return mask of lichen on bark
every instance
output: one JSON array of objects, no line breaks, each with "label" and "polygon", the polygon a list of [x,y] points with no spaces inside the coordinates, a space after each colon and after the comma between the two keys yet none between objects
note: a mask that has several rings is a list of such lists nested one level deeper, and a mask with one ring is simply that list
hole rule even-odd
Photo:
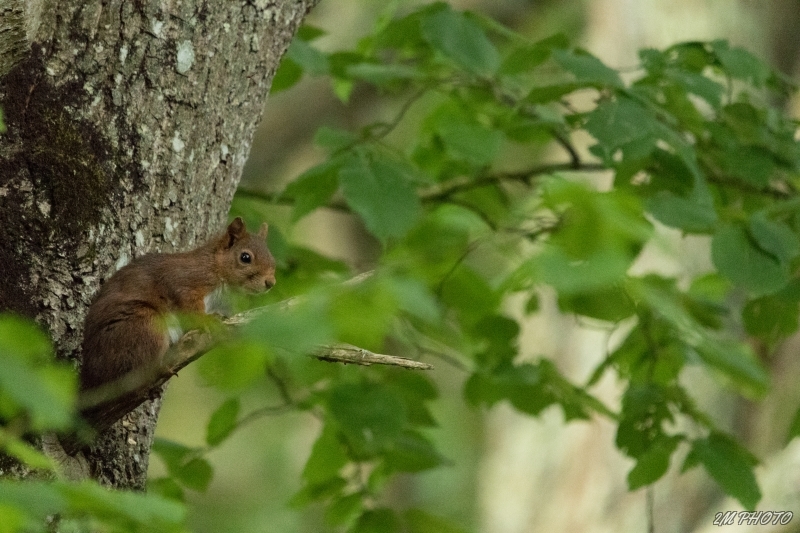
[{"label": "lichen on bark", "polygon": [[[202,241],[224,223],[275,70],[299,24],[316,0],[258,0],[247,2],[125,0],[41,2],[28,2],[21,18],[18,4],[9,20],[15,45],[0,51],[10,66],[0,72],[0,102],[9,131],[0,137],[0,224],[5,234],[0,243],[0,310],[11,310],[34,318],[48,329],[62,357],[77,360],[82,320],[96,288],[122,263],[145,252],[184,250]],[[141,406],[99,439],[88,455],[98,479],[111,486],[142,488],[160,400]]]}]

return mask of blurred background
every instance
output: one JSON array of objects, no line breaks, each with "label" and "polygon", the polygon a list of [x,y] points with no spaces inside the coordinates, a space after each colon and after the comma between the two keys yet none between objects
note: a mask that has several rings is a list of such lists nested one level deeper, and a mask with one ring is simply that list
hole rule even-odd
[{"label": "blurred background", "polygon": [[[646,491],[628,492],[625,477],[633,463],[614,448],[614,427],[604,421],[564,423],[561,410],[549,409],[539,418],[526,417],[501,405],[485,413],[467,408],[461,398],[466,373],[443,364],[431,373],[443,392],[433,409],[440,428],[430,435],[453,464],[397,482],[390,490],[396,506],[420,505],[452,520],[467,531],[497,533],[647,531]],[[561,32],[614,68],[635,69],[640,47],[662,48],[679,41],[727,39],[735,46],[743,46],[797,80],[800,46],[800,0],[463,0],[448,2],[457,8],[482,12],[534,40]],[[326,530],[314,512],[292,510],[287,502],[300,487],[300,473],[319,430],[319,422],[307,414],[294,412],[258,419],[208,456],[217,470],[206,494],[192,494],[191,527],[198,533],[257,532],[316,532]],[[348,106],[337,100],[327,79],[306,77],[297,86],[269,98],[240,186],[250,191],[277,192],[305,170],[324,159],[324,153],[311,142],[318,126],[356,128],[391,112],[387,100],[365,91],[354,93]],[[800,446],[797,442],[782,450],[782,438],[794,408],[800,400],[800,391],[753,405],[725,396],[700,376],[688,376],[696,397],[746,440],[763,462],[758,471],[764,497],[758,509],[794,510],[796,519],[781,531],[800,531]],[[569,377],[583,383],[610,341],[606,331],[591,329],[560,313],[544,293],[541,312],[525,324],[520,347],[522,357],[547,356]],[[711,531],[714,512],[740,509],[724,499],[700,468],[678,477],[679,462],[674,461],[670,473],[653,490],[655,522],[657,532]],[[356,271],[368,270],[379,246],[348,214],[321,210],[290,228],[288,208],[276,206],[268,221],[289,239],[346,262]],[[158,436],[193,446],[204,443],[206,420],[225,397],[200,383],[191,366],[169,385],[158,427]],[[352,47],[371,27],[386,3],[381,0],[323,0],[306,21],[328,33],[314,44],[327,51]],[[695,252],[709,245],[701,239],[668,235],[667,248],[646,254],[647,268],[671,273],[696,272],[711,268]],[[776,390],[800,376],[797,354],[800,342],[789,341],[771,368]],[[600,396],[618,401],[614,382],[602,383]],[[261,406],[273,390],[251,391],[253,406]],[[163,473],[163,466],[154,455],[150,466],[153,477]],[[428,2],[402,0],[401,13]],[[793,115],[798,117],[798,102],[786,102]],[[765,526],[755,526],[758,531],[779,531]],[[746,526],[725,529],[748,532]]]}]

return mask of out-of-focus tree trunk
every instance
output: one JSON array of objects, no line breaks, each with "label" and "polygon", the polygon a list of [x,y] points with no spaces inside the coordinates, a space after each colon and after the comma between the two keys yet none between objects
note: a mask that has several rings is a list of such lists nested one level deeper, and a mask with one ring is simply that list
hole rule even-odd
[{"label": "out-of-focus tree trunk", "polygon": [[[83,316],[97,288],[120,265],[145,252],[183,250],[201,242],[223,224],[277,65],[303,18],[318,0],[259,0],[228,2],[201,0],[113,0],[90,2],[79,0],[4,0],[0,5],[0,103],[8,130],[0,139],[0,311],[9,310],[32,317],[48,329],[61,357],[78,360]],[[143,488],[160,399],[143,405],[102,435],[87,454],[95,477],[107,485],[120,488]],[[2,471],[25,477],[24,469],[5,466]]]}]

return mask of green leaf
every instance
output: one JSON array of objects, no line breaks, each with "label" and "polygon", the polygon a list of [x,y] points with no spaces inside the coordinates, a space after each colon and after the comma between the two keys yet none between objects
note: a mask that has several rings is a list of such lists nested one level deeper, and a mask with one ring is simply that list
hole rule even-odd
[{"label": "green leaf", "polygon": [[800,317],[800,280],[795,279],[790,282],[787,287],[772,295],[765,296],[751,300],[745,306],[742,312],[742,319],[748,334],[760,337],[767,341],[776,341],[789,336],[797,330]]},{"label": "green leaf", "polygon": [[707,49],[706,43],[697,41],[691,41],[689,42],[679,43],[668,48],[663,53],[663,57],[668,61],[670,65],[692,72],[701,73],[708,66],[714,64],[714,57]]},{"label": "green leaf", "polygon": [[628,279],[628,286],[631,293],[645,301],[653,311],[664,318],[679,332],[681,341],[697,351],[704,362],[730,379],[744,392],[753,396],[763,395],[767,391],[769,380],[767,374],[749,347],[743,343],[711,333],[704,328],[683,308],[678,296],[657,285],[652,277],[643,279]]},{"label": "green leaf", "polygon": [[724,171],[743,182],[759,188],[766,188],[769,184],[775,169],[775,163],[770,153],[762,148],[736,145],[733,149],[724,152],[718,159]]},{"label": "green leaf", "polygon": [[399,162],[377,154],[360,150],[347,158],[339,173],[339,178],[343,193],[348,203],[363,220],[368,230],[385,244],[389,239],[403,237],[416,221],[421,211],[421,206],[412,183],[413,176],[411,168]]},{"label": "green leaf", "polygon": [[52,348],[49,338],[34,322],[11,314],[0,314],[0,353],[21,359],[31,363],[44,363],[52,360]]},{"label": "green leaf", "polygon": [[534,69],[545,62],[551,56],[551,49],[537,44],[515,47],[510,54],[503,60],[499,70],[499,74],[505,76],[511,76],[519,74],[529,74]]},{"label": "green leaf", "polygon": [[207,426],[206,441],[210,446],[216,446],[226,439],[236,428],[237,424],[237,420],[240,410],[240,402],[238,397],[229,399],[221,405],[212,415]]},{"label": "green leaf", "polygon": [[2,109],[0,107],[0,133],[5,133],[7,130],[6,126],[4,122]]},{"label": "green leaf", "polygon": [[438,115],[437,133],[446,146],[449,153],[456,158],[478,166],[485,166],[490,164],[498,154],[504,137],[500,131],[489,129],[472,118],[460,113],[446,111]]},{"label": "green leaf", "polygon": [[424,75],[417,69],[409,66],[396,64],[370,63],[360,63],[348,66],[346,71],[348,75],[354,78],[362,80],[378,86],[388,85],[398,81],[418,79]]},{"label": "green leaf", "polygon": [[439,517],[430,514],[420,509],[410,509],[405,512],[405,520],[408,526],[410,533],[464,533],[466,531]]},{"label": "green leaf", "polygon": [[181,526],[185,519],[185,509],[180,503],[153,495],[121,491],[110,491],[94,483],[84,482],[80,484],[59,484],[58,489],[67,498],[72,514],[80,516],[90,514],[101,522],[113,526],[111,530],[120,531],[152,530],[166,532],[181,532],[185,530]]},{"label": "green leaf", "polygon": [[654,383],[631,383],[623,396],[621,417],[617,430],[615,443],[620,450],[630,457],[637,459],[645,454],[657,443],[665,438],[662,425],[666,422],[673,422],[673,417],[667,399],[667,389]]},{"label": "green leaf", "polygon": [[372,279],[361,283],[356,286],[342,287],[334,295],[328,309],[326,318],[330,319],[336,329],[336,337],[338,341],[348,343],[368,349],[379,350],[384,342],[398,311],[398,303],[394,297],[389,280],[377,276]]},{"label": "green leaf", "polygon": [[481,368],[496,368],[508,364],[514,359],[518,352],[517,338],[521,329],[517,322],[502,315],[491,314],[481,318],[472,328],[474,337],[481,340],[483,350],[475,357]]},{"label": "green leaf", "polygon": [[568,256],[558,248],[549,247],[535,259],[542,280],[555,288],[562,294],[566,295],[599,290],[619,282],[623,279],[632,261],[632,257],[621,251],[610,250],[600,251],[582,260],[577,260]]},{"label": "green leaf", "polygon": [[579,83],[561,83],[559,84],[535,87],[531,89],[525,98],[526,101],[533,104],[540,104],[552,102],[560,99],[564,96],[582,87]]},{"label": "green leaf", "polygon": [[332,526],[337,526],[348,525],[355,521],[362,513],[364,496],[358,492],[335,499],[327,508],[325,514],[325,519],[328,524]]},{"label": "green leaf", "polygon": [[194,457],[196,450],[172,441],[157,437],[152,448],[162,459],[167,467],[168,471],[173,478],[185,486],[194,490],[205,491],[209,484],[213,475],[213,470],[208,461],[201,457]]},{"label": "green leaf", "polygon": [[[319,146],[331,152],[335,152],[344,150],[354,145],[359,141],[359,136],[350,131],[326,126],[322,126],[316,130],[314,137],[314,143]],[[335,158],[319,165],[315,168],[331,166],[338,161]]]},{"label": "green leaf", "polygon": [[0,426],[0,448],[8,455],[17,459],[32,468],[46,470],[53,470],[53,464],[50,458],[23,440],[15,436]]},{"label": "green leaf", "polygon": [[348,458],[333,426],[326,424],[322,432],[313,445],[311,453],[302,472],[303,479],[310,485],[316,485],[324,483],[339,476],[339,471],[347,464]]},{"label": "green leaf", "polygon": [[401,398],[388,387],[370,383],[361,383],[357,384],[340,384],[331,391],[329,399],[330,412],[340,428],[359,448],[367,453],[373,452],[387,445],[399,436],[407,420],[405,407]]},{"label": "green leaf", "polygon": [[426,402],[438,397],[438,389],[428,378],[420,373],[399,372],[394,374],[391,379],[392,384],[403,398],[408,418],[408,424],[413,426],[434,427],[438,425],[431,413]]},{"label": "green leaf", "polygon": [[238,339],[215,346],[196,363],[200,375],[206,383],[226,392],[238,392],[252,385],[255,381],[264,376],[266,365],[270,359],[270,353],[267,347],[261,342]]},{"label": "green leaf", "polygon": [[474,405],[486,404],[490,406],[502,399],[508,399],[513,406],[521,412],[536,416],[549,406],[557,403],[563,408],[566,420],[570,420],[575,418],[586,419],[592,411],[609,412],[598,401],[563,378],[551,362],[543,359],[536,365],[527,363],[514,366],[506,365],[490,372],[476,372],[468,379],[464,390],[467,400]]},{"label": "green leaf", "polygon": [[337,476],[324,482],[312,485],[306,485],[299,491],[293,495],[288,504],[295,508],[303,507],[314,501],[325,500],[341,494],[348,484],[346,480]]},{"label": "green leaf", "polygon": [[476,323],[496,309],[500,303],[500,293],[492,288],[486,279],[470,268],[462,264],[451,273],[442,284],[441,297],[442,302],[458,313],[461,322],[468,325]]},{"label": "green leaf", "polygon": [[441,318],[441,310],[437,301],[426,285],[417,279],[409,277],[394,277],[389,280],[389,288],[393,294],[401,310],[419,319],[429,323],[437,323]]},{"label": "green leaf", "polygon": [[712,241],[712,256],[713,262],[718,271],[736,284],[746,289],[755,295],[761,295],[773,293],[785,286],[789,279],[789,274],[787,266],[783,264],[757,246],[742,227],[737,225],[723,225],[716,232]]},{"label": "green leaf", "polygon": [[398,533],[400,530],[400,524],[399,520],[394,512],[388,509],[382,508],[365,511],[358,520],[355,526],[351,529],[349,533]]},{"label": "green leaf", "polygon": [[787,446],[795,437],[800,436],[800,409],[799,407],[794,416],[787,436],[786,442]]},{"label": "green leaf", "polygon": [[540,301],[538,293],[533,292],[530,296],[525,306],[525,315],[537,313],[540,309]]},{"label": "green leaf", "polygon": [[609,163],[614,162],[612,155],[617,149],[631,145],[635,142],[646,144],[650,149],[644,151],[644,155],[653,150],[658,140],[664,136],[664,128],[650,111],[638,102],[628,97],[619,96],[613,99],[602,101],[588,116],[585,126],[586,131],[599,141],[600,147],[606,155]]},{"label": "green leaf", "polygon": [[573,74],[577,81],[589,85],[606,85],[611,87],[620,88],[624,86],[617,72],[603,64],[598,58],[582,50],[578,50],[572,51],[560,49],[553,50],[553,59],[567,71]]},{"label": "green leaf", "polygon": [[696,348],[704,361],[721,371],[740,385],[748,388],[743,391],[756,396],[762,396],[767,390],[770,379],[749,345],[734,340],[709,336],[703,339]]},{"label": "green leaf", "polygon": [[421,25],[422,33],[427,41],[447,57],[466,69],[476,74],[488,76],[496,72],[500,65],[500,56],[497,50],[486,35],[482,27],[472,19],[445,6],[422,20]]},{"label": "green leaf", "polygon": [[313,75],[320,75],[328,73],[329,69],[328,59],[326,55],[310,45],[306,41],[299,39],[294,39],[290,45],[285,56],[293,61],[305,71]]},{"label": "green leaf", "polygon": [[674,69],[670,69],[668,74],[669,78],[682,86],[686,91],[702,98],[711,105],[716,108],[720,106],[723,94],[725,89],[724,86],[699,73],[688,72]]},{"label": "green leaf", "polygon": [[294,61],[287,57],[284,57],[281,62],[272,80],[270,88],[270,93],[275,94],[290,88],[299,82],[303,74],[303,69]]},{"label": "green leaf", "polygon": [[338,188],[338,174],[341,164],[338,160],[329,160],[306,171],[295,180],[289,183],[282,195],[294,200],[294,207],[292,211],[292,221],[295,222],[319,207],[328,203]]},{"label": "green leaf", "polygon": [[[66,519],[91,517],[92,530],[121,532],[130,531],[177,533],[184,531],[185,509],[181,504],[155,495],[124,491],[112,491],[88,481],[77,483],[29,481],[1,481],[0,486],[0,518],[4,509],[17,509],[23,511],[27,526],[23,531],[43,531],[42,526],[48,516],[57,514]],[[8,524],[2,523],[1,528]]]},{"label": "green leaf", "polygon": [[55,483],[47,483],[39,481],[14,481],[6,479],[0,481],[0,504],[7,508],[16,508],[24,511],[26,516],[32,519],[43,518],[49,514],[62,513],[68,508],[68,502]]},{"label": "green leaf", "polygon": [[177,470],[171,473],[178,481],[188,488],[201,492],[205,492],[208,487],[213,476],[213,469],[206,459],[198,457],[192,459],[183,465]]},{"label": "green leaf", "polygon": [[147,484],[147,492],[151,494],[155,494],[165,498],[181,502],[185,501],[185,495],[184,490],[172,477],[161,477],[163,478],[152,479],[148,479]]},{"label": "green leaf", "polygon": [[618,322],[632,315],[635,311],[634,303],[621,286],[610,286],[601,288],[596,291],[560,295],[558,301],[560,310],[611,322]]},{"label": "green leaf", "polygon": [[769,220],[762,212],[757,212],[750,219],[748,228],[751,236],[753,237],[760,249],[769,254],[782,263],[786,263],[800,255],[800,241],[797,236],[787,225]]},{"label": "green leaf", "polygon": [[712,49],[716,54],[726,72],[732,77],[748,81],[757,87],[761,87],[770,76],[770,69],[762,62],[752,54],[742,48],[730,48],[729,43],[723,40],[716,40],[711,43]]},{"label": "green leaf", "polygon": [[471,374],[465,383],[464,388],[464,397],[470,405],[475,407],[484,405],[490,407],[505,397],[497,385],[496,381],[490,373],[485,371],[478,371]]},{"label": "green leaf", "polygon": [[761,498],[761,494],[753,470],[758,461],[734,439],[726,435],[714,432],[709,437],[693,441],[691,450],[684,464],[684,470],[698,463],[702,464],[711,477],[717,482],[725,493],[738,500],[746,510],[753,511]]},{"label": "green leaf", "polygon": [[386,466],[390,471],[407,472],[419,472],[437,467],[445,463],[445,459],[430,441],[417,432],[406,431],[392,441],[384,453],[384,461]]},{"label": "green leaf", "polygon": [[0,316],[0,392],[17,407],[26,410],[30,416],[32,428],[37,430],[52,429],[63,429],[69,426],[72,420],[77,384],[75,372],[70,366],[52,360],[52,349],[48,338],[34,323],[15,316],[5,314]]},{"label": "green leaf", "polygon": [[629,473],[627,478],[629,490],[633,491],[643,486],[652,484],[663,476],[666,472],[669,466],[670,458],[680,440],[678,437],[662,437],[652,444],[648,450],[638,456],[636,464]]},{"label": "green leaf", "polygon": [[316,39],[327,34],[327,33],[324,29],[308,24],[304,23],[299,27],[297,34],[297,38],[306,41],[311,41]]},{"label": "green leaf", "polygon": [[391,381],[393,385],[397,386],[402,394],[407,395],[420,400],[431,400],[436,399],[439,395],[438,387],[425,375],[421,373],[413,373],[401,371],[392,377]]},{"label": "green leaf", "polygon": [[[242,337],[247,341],[247,345],[257,346],[268,355],[274,352],[302,356],[312,353],[319,345],[331,342],[333,335],[333,326],[329,317],[328,303],[325,299],[310,295],[288,309],[277,306],[271,306],[265,310],[254,320],[241,329]],[[264,370],[261,360],[257,365],[253,363],[253,369],[258,368],[263,376]],[[236,359],[238,365],[242,356],[237,354]],[[200,361],[208,357],[206,354]]]},{"label": "green leaf", "polygon": [[168,470],[176,470],[180,469],[186,457],[195,450],[179,443],[158,437],[154,441],[152,449],[164,462]]},{"label": "green leaf", "polygon": [[700,203],[688,198],[680,197],[669,191],[660,191],[645,201],[646,208],[660,223],[692,233],[704,232],[711,230],[717,222],[717,214],[712,205]]},{"label": "green leaf", "polygon": [[22,529],[30,522],[23,511],[15,507],[3,504],[0,504],[0,533],[17,533],[26,530]]}]

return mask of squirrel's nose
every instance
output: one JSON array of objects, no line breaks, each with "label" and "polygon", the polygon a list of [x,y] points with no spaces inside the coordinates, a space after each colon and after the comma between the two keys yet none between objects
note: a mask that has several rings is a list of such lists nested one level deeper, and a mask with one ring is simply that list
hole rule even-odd
[{"label": "squirrel's nose", "polygon": [[275,285],[276,281],[274,277],[275,276],[273,276],[265,278],[265,283],[266,291],[270,289]]}]

